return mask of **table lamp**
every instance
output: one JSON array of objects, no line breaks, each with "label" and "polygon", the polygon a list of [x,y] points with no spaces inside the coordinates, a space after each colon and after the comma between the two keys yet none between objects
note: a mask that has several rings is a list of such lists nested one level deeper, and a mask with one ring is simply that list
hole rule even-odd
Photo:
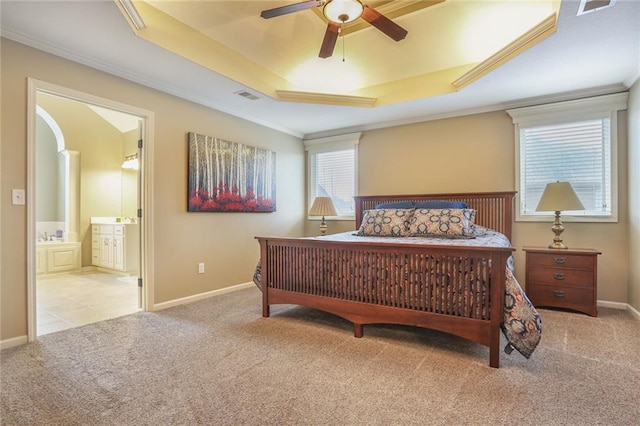
[{"label": "table lamp", "polygon": [[560,236],[565,229],[560,220],[560,212],[566,210],[584,210],[584,206],[580,200],[569,182],[557,182],[547,184],[536,208],[536,211],[555,211],[555,221],[551,229],[555,233],[554,242],[547,247],[554,249],[565,249],[569,248],[563,242]]},{"label": "table lamp", "polygon": [[327,226],[325,220],[325,216],[337,216],[337,212],[331,198],[329,197],[316,197],[309,211],[309,216],[321,216],[322,218],[320,229],[322,235],[326,234]]}]

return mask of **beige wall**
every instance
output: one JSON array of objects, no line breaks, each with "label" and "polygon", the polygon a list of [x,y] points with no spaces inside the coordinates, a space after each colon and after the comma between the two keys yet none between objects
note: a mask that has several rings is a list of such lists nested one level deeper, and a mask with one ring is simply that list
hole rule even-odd
[{"label": "beige wall", "polygon": [[636,310],[640,311],[640,262],[637,261],[640,259],[640,79],[632,87],[629,93],[629,107],[628,111],[629,131],[628,137],[629,141],[629,153],[628,157],[629,179],[629,228],[630,248],[629,252],[630,260],[630,274],[628,298],[629,302]]},{"label": "beige wall", "polygon": [[[364,132],[358,148],[359,167],[358,186],[361,195],[499,191],[515,189],[515,154],[514,127],[511,119],[506,112],[501,111],[420,123]],[[629,274],[628,237],[629,221],[627,211],[627,129],[626,112],[620,112],[619,117],[619,223],[565,223],[564,241],[571,247],[600,249],[598,300],[627,303]],[[523,285],[525,267],[523,246],[547,246],[553,239],[550,220],[543,223],[515,222],[512,244],[516,247],[516,276]],[[339,232],[353,229],[353,222],[333,222],[329,223],[329,232]],[[317,221],[308,221],[307,233],[317,233]]]},{"label": "beige wall", "polygon": [[[27,76],[154,112],[154,179],[153,183],[155,292],[153,298],[156,304],[250,281],[259,254],[254,235],[275,235],[298,236],[303,234],[304,201],[304,151],[300,139],[177,98],[1,38],[2,105],[1,110],[1,226],[1,340],[21,337],[27,334],[26,209],[3,201],[11,199],[11,188],[27,188],[27,140],[26,136]],[[187,144],[186,135],[189,130],[276,151],[277,166],[277,212],[256,214],[248,213],[186,213],[187,169]],[[197,274],[197,262],[206,262],[206,274]]]}]

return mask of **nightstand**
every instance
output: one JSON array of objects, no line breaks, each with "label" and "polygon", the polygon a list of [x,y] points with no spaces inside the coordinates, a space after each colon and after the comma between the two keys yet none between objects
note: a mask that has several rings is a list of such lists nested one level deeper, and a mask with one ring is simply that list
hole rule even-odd
[{"label": "nightstand", "polygon": [[531,247],[522,247],[526,254],[526,272],[525,277],[526,293],[535,307],[551,307],[568,309],[585,313],[592,316],[597,316],[596,298],[597,294],[597,256],[602,253],[592,249],[555,249]]}]

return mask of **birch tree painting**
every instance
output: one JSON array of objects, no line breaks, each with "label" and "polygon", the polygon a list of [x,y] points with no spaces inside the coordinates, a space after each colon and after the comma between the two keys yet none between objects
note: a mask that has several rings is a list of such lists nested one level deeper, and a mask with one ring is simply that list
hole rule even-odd
[{"label": "birch tree painting", "polygon": [[276,210],[275,195],[275,152],[268,150],[227,141],[217,138],[189,132],[188,136],[189,144],[189,175],[188,179],[189,191],[188,212],[272,212]]}]

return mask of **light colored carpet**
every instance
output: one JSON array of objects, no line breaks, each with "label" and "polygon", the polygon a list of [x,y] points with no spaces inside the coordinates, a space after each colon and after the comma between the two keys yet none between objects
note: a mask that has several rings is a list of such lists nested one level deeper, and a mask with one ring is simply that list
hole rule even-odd
[{"label": "light colored carpet", "polygon": [[640,323],[627,312],[601,308],[599,318],[541,309],[544,328],[542,342],[529,361],[518,354],[501,355],[501,369],[489,368],[487,348],[443,333],[401,326],[365,326],[364,338],[354,338],[349,322],[315,310],[289,305],[272,307],[272,318],[261,318],[260,295],[258,289],[248,289],[155,313],[140,313],[47,335],[34,343],[1,352],[1,421],[3,425],[406,425],[489,425],[512,424],[561,425],[640,425]]}]

